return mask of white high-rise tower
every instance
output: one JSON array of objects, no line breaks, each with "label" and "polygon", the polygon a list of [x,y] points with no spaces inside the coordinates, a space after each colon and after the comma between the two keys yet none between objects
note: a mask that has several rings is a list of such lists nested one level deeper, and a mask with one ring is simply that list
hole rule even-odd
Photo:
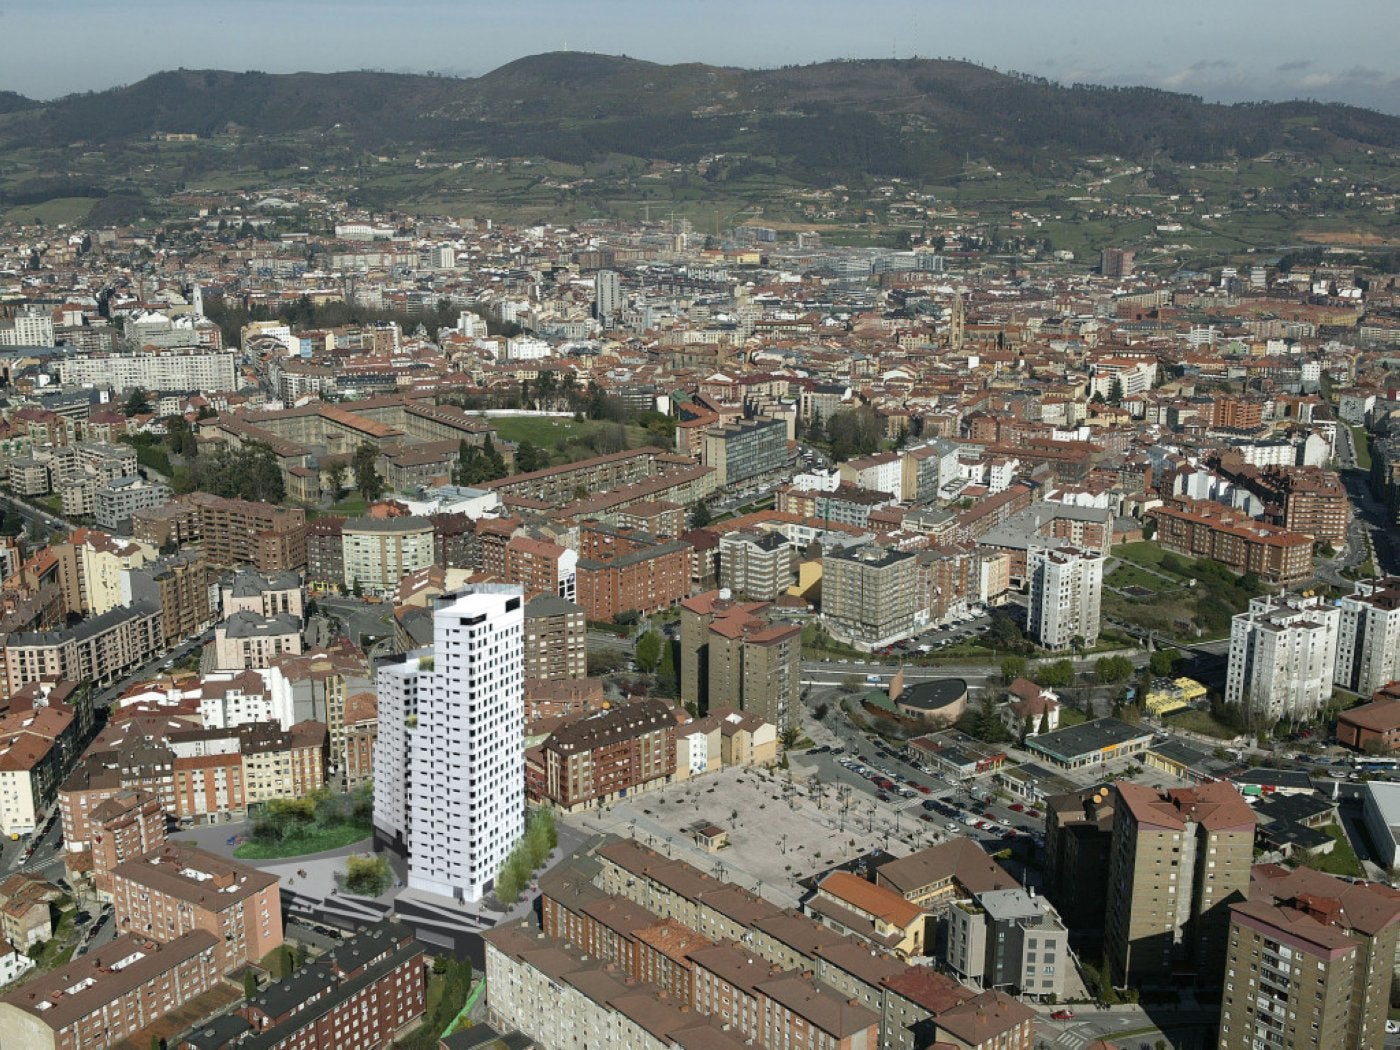
[{"label": "white high-rise tower", "polygon": [[374,820],[378,839],[407,854],[409,888],[468,902],[480,900],[491,888],[503,862],[524,831],[523,663],[523,593],[514,585],[476,585],[440,599],[434,611],[434,645],[379,668],[377,686],[380,729],[374,752]]},{"label": "white high-rise tower", "polygon": [[1104,556],[1096,552],[1069,547],[1054,549],[1033,547],[1028,549],[1026,575],[1029,585],[1027,633],[1048,649],[1063,649],[1071,647],[1077,637],[1085,647],[1092,647],[1098,638],[1101,624],[1101,598]]}]

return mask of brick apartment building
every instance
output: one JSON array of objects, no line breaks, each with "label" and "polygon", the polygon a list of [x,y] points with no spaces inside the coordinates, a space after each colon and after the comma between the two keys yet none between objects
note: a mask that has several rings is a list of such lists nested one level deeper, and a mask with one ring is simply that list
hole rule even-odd
[{"label": "brick apartment building", "polygon": [[663,700],[650,698],[584,715],[553,732],[527,760],[527,778],[535,801],[549,801],[566,812],[602,804],[628,794],[669,783],[676,772],[675,730],[677,725],[676,710]]},{"label": "brick apartment building", "polygon": [[242,1021],[258,1050],[300,1050],[307,1047],[334,1047],[338,1050],[377,1050],[393,1041],[421,1018],[426,1006],[425,957],[411,930],[394,920],[385,920],[364,929],[305,968],[268,987],[238,1008],[233,1026]]},{"label": "brick apartment building", "polygon": [[145,936],[125,935],[21,986],[0,1000],[0,1046],[42,1050],[69,1050],[115,1046],[220,984],[225,972],[220,966],[219,937],[201,928],[161,942]]},{"label": "brick apartment building", "polygon": [[277,877],[196,848],[167,844],[150,855],[118,864],[109,872],[116,926],[122,932],[167,943],[198,929],[216,937],[215,963],[221,973],[229,973],[250,962],[256,962],[283,943],[282,920]]},{"label": "brick apartment building", "polygon": [[578,855],[541,878],[541,929],[525,924],[505,924],[486,934],[491,1021],[516,1026],[544,1045],[564,1045],[579,1032],[616,1032],[611,1041],[653,1050],[671,1046],[728,1047],[725,1038],[761,1047],[848,1048],[877,1046],[913,1050],[933,1044],[985,1050],[1030,1050],[1032,1011],[999,991],[976,993],[943,974],[910,963],[795,911],[786,911],[737,886],[720,881],[681,860],[671,860],[633,841],[613,840]]},{"label": "brick apartment building", "polygon": [[689,593],[691,545],[681,540],[659,541],[647,534],[628,529],[615,529],[594,525],[580,529],[580,555],[577,565],[577,599],[589,620],[605,621],[624,611],[651,613],[675,604]]},{"label": "brick apartment building", "polygon": [[90,814],[94,885],[100,899],[111,900],[111,872],[120,864],[137,859],[161,848],[166,843],[166,815],[157,796],[141,788],[119,792],[94,808]]},{"label": "brick apartment building", "polygon": [[[196,492],[180,497],[180,501],[194,508],[197,515],[197,530],[202,541],[205,558],[210,565],[223,568],[251,566],[264,573],[274,573],[292,570],[301,571],[306,565],[306,519],[304,511],[263,502],[232,499]],[[139,513],[133,519],[133,532],[141,525]]]},{"label": "brick apartment building", "polygon": [[1313,538],[1306,534],[1257,521],[1244,514],[1212,501],[1181,499],[1151,509],[1148,516],[1157,523],[1156,542],[1166,550],[1195,558],[1211,558],[1241,575],[1252,572],[1265,582],[1284,586],[1308,579],[1312,574]]},{"label": "brick apartment building", "polygon": [[568,599],[574,595],[574,553],[556,543],[517,534],[505,543],[502,582],[521,585],[527,602],[541,595],[554,595]]}]

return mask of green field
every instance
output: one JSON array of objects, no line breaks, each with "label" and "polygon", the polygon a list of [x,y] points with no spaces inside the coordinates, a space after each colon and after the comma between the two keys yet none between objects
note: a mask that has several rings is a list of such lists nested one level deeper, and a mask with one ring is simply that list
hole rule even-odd
[{"label": "green field", "polygon": [[1335,823],[1323,829],[1335,840],[1336,844],[1331,853],[1310,855],[1304,863],[1308,867],[1333,875],[1356,877],[1365,877],[1366,873],[1343,828]]},{"label": "green field", "polygon": [[1358,468],[1369,471],[1372,464],[1372,459],[1370,447],[1370,435],[1363,426],[1351,426],[1356,463]]},{"label": "green field", "polygon": [[323,829],[311,829],[289,835],[279,843],[244,842],[235,849],[234,856],[246,860],[263,860],[303,856],[341,848],[366,839],[372,834],[372,827],[367,824],[344,824]]},{"label": "green field", "polygon": [[576,420],[571,417],[506,416],[488,418],[499,437],[505,441],[516,443],[527,442],[548,453],[555,464],[593,456],[616,448],[617,436],[613,432],[621,425],[626,448],[637,448],[649,445],[670,448],[666,441],[640,426],[618,424],[604,420]]},{"label": "green field", "polygon": [[1174,729],[1181,729],[1224,740],[1234,739],[1240,732],[1214,718],[1210,713],[1202,710],[1190,709],[1167,715],[1164,720]]},{"label": "green field", "polygon": [[1162,559],[1166,552],[1153,541],[1145,540],[1129,543],[1125,543],[1114,546],[1110,552],[1112,556],[1125,561],[1155,569],[1160,569]]},{"label": "green field", "polygon": [[16,224],[41,224],[47,226],[74,225],[82,222],[98,201],[92,197],[62,197],[50,199],[36,204],[18,205],[0,214],[0,221]]}]

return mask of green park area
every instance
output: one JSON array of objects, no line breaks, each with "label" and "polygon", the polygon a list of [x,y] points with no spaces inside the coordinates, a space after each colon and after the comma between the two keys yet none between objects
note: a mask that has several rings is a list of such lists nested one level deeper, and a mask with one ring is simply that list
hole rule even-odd
[{"label": "green park area", "polygon": [[1332,824],[1323,829],[1336,843],[1329,853],[1311,853],[1306,861],[1306,866],[1332,875],[1364,878],[1366,873],[1344,829],[1339,824]]},{"label": "green park area", "polygon": [[302,799],[273,799],[263,805],[253,818],[249,839],[234,850],[235,857],[245,860],[264,860],[308,855],[341,848],[363,840],[372,834],[372,794],[368,784],[352,793],[347,794],[321,789]]},{"label": "green park area", "polygon": [[1119,563],[1107,577],[1102,609],[1106,617],[1126,621],[1158,632],[1165,637],[1187,641],[1227,636],[1231,617],[1246,608],[1250,599],[1266,591],[1260,579],[1251,572],[1241,576],[1220,563],[1209,559],[1194,559],[1166,551],[1150,540],[1116,545],[1111,554]]}]

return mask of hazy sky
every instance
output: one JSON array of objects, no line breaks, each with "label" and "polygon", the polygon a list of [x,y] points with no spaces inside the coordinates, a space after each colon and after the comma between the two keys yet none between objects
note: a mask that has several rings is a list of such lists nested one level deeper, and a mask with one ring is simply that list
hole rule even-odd
[{"label": "hazy sky", "polygon": [[523,55],[565,49],[621,54],[663,62],[695,61],[762,68],[842,57],[957,57],[1059,80],[1160,86],[1226,101],[1303,97],[1350,102],[1400,114],[1400,0],[1168,0],[1150,5],[1142,0],[554,0],[402,0],[100,0],[0,0],[0,87],[40,98],[133,82],[152,72],[173,67],[321,71],[368,68],[478,75]]}]

